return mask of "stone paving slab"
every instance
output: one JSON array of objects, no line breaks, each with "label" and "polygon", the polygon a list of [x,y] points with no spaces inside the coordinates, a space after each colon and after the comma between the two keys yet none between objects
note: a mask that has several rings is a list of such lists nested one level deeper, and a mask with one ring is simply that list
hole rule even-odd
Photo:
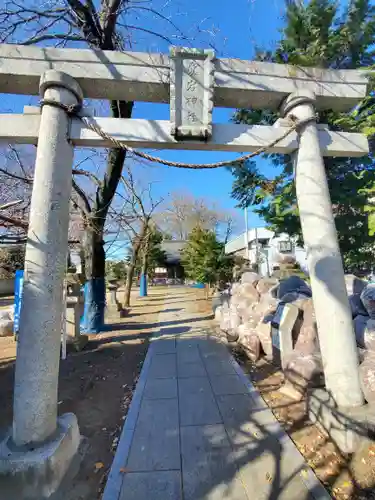
[{"label": "stone paving slab", "polygon": [[161,354],[172,354],[176,353],[176,342],[175,338],[171,338],[173,339],[160,339],[155,342],[154,349],[154,353]]},{"label": "stone paving slab", "polygon": [[125,467],[130,471],[176,470],[180,468],[179,424],[178,411],[178,403],[177,398],[173,399],[157,399],[151,400],[143,399],[139,413],[138,418],[128,459]]},{"label": "stone paving slab", "polygon": [[[176,354],[155,354],[152,358],[149,375],[150,379],[153,378],[175,378],[177,375],[177,363]],[[155,343],[151,346],[153,347],[158,344]]]},{"label": "stone paving slab", "polygon": [[216,396],[232,394],[247,394],[247,389],[245,385],[239,377],[235,374],[231,375],[220,375],[210,378],[211,385],[213,390],[213,392]]},{"label": "stone paving slab", "polygon": [[138,500],[144,498],[156,500],[182,500],[181,491],[181,475],[180,471],[164,471],[133,473],[128,473],[124,478],[120,500]]},{"label": "stone paving slab", "polygon": [[194,347],[188,346],[179,346],[177,349],[177,357],[178,363],[200,362],[201,362],[201,357],[200,352],[197,347],[193,346]]},{"label": "stone paving slab", "polygon": [[173,378],[164,378],[162,379],[149,379],[146,384],[144,394],[144,399],[164,399],[177,398],[177,379]]},{"label": "stone paving slab", "polygon": [[225,498],[233,500],[248,500],[248,497],[241,483],[235,462],[231,458],[232,450],[224,425],[181,427],[181,444],[184,500],[195,500],[200,499],[221,500]]},{"label": "stone paving slab", "polygon": [[180,426],[197,425],[204,425],[221,423],[222,419],[218,409],[211,386],[207,377],[192,377],[179,380],[179,397],[180,419]]},{"label": "stone paving slab", "polygon": [[201,377],[207,377],[207,373],[205,367],[201,361],[195,362],[182,362],[178,361],[177,366],[177,370],[178,378]]},{"label": "stone paving slab", "polygon": [[[187,310],[177,316],[183,326],[186,319],[191,329],[182,334],[183,327],[176,324],[175,335],[170,327],[167,339],[163,334],[163,328],[150,345],[132,401],[104,493],[103,500],[304,500],[326,500],[330,497],[273,415],[256,389],[219,339],[209,335],[204,322],[193,323],[194,315]],[[172,316],[162,312],[160,323],[169,320]],[[167,299],[165,308],[173,308],[173,299]]]}]

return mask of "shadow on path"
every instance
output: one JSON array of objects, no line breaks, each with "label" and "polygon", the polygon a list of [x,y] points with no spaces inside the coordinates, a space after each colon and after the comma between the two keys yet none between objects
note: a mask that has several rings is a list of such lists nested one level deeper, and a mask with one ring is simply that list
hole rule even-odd
[{"label": "shadow on path", "polygon": [[114,330],[118,331],[129,330],[138,330],[149,329],[166,328],[164,327],[186,324],[197,323],[210,320],[212,319],[212,315],[206,315],[208,316],[201,317],[182,319],[167,321],[163,321],[159,323],[122,323],[112,323],[105,325],[105,330],[106,332]]}]

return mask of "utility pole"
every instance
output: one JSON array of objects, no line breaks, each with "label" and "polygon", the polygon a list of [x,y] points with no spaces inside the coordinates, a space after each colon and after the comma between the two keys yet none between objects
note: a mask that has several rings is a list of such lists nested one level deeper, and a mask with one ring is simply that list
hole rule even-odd
[{"label": "utility pole", "polygon": [[248,228],[248,207],[246,206],[244,211],[245,223],[245,239],[246,251],[245,256],[248,261],[250,261],[249,245]]}]

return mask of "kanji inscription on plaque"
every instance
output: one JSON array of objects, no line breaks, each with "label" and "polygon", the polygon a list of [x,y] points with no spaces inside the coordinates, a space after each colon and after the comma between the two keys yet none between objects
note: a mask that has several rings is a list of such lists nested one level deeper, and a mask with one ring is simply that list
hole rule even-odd
[{"label": "kanji inscription on plaque", "polygon": [[170,53],[171,66],[170,71],[170,111],[171,133],[178,140],[193,139],[208,140],[212,134],[213,81],[214,77],[214,52],[210,50],[202,50],[172,47]]}]

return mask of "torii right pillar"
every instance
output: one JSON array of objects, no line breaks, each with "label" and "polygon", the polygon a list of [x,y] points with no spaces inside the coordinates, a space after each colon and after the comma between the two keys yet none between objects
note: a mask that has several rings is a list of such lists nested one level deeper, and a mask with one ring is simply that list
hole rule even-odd
[{"label": "torii right pillar", "polygon": [[303,90],[290,95],[282,105],[281,112],[284,117],[293,116],[299,120],[310,120],[298,129],[299,146],[294,158],[296,191],[300,218],[310,276],[320,347],[322,356],[326,387],[339,407],[357,407],[363,405],[364,401],[360,385],[358,366],[358,357],[351,312],[346,289],[343,265],[339,247],[324,164],[320,148],[317,126],[315,118],[315,94]]}]

